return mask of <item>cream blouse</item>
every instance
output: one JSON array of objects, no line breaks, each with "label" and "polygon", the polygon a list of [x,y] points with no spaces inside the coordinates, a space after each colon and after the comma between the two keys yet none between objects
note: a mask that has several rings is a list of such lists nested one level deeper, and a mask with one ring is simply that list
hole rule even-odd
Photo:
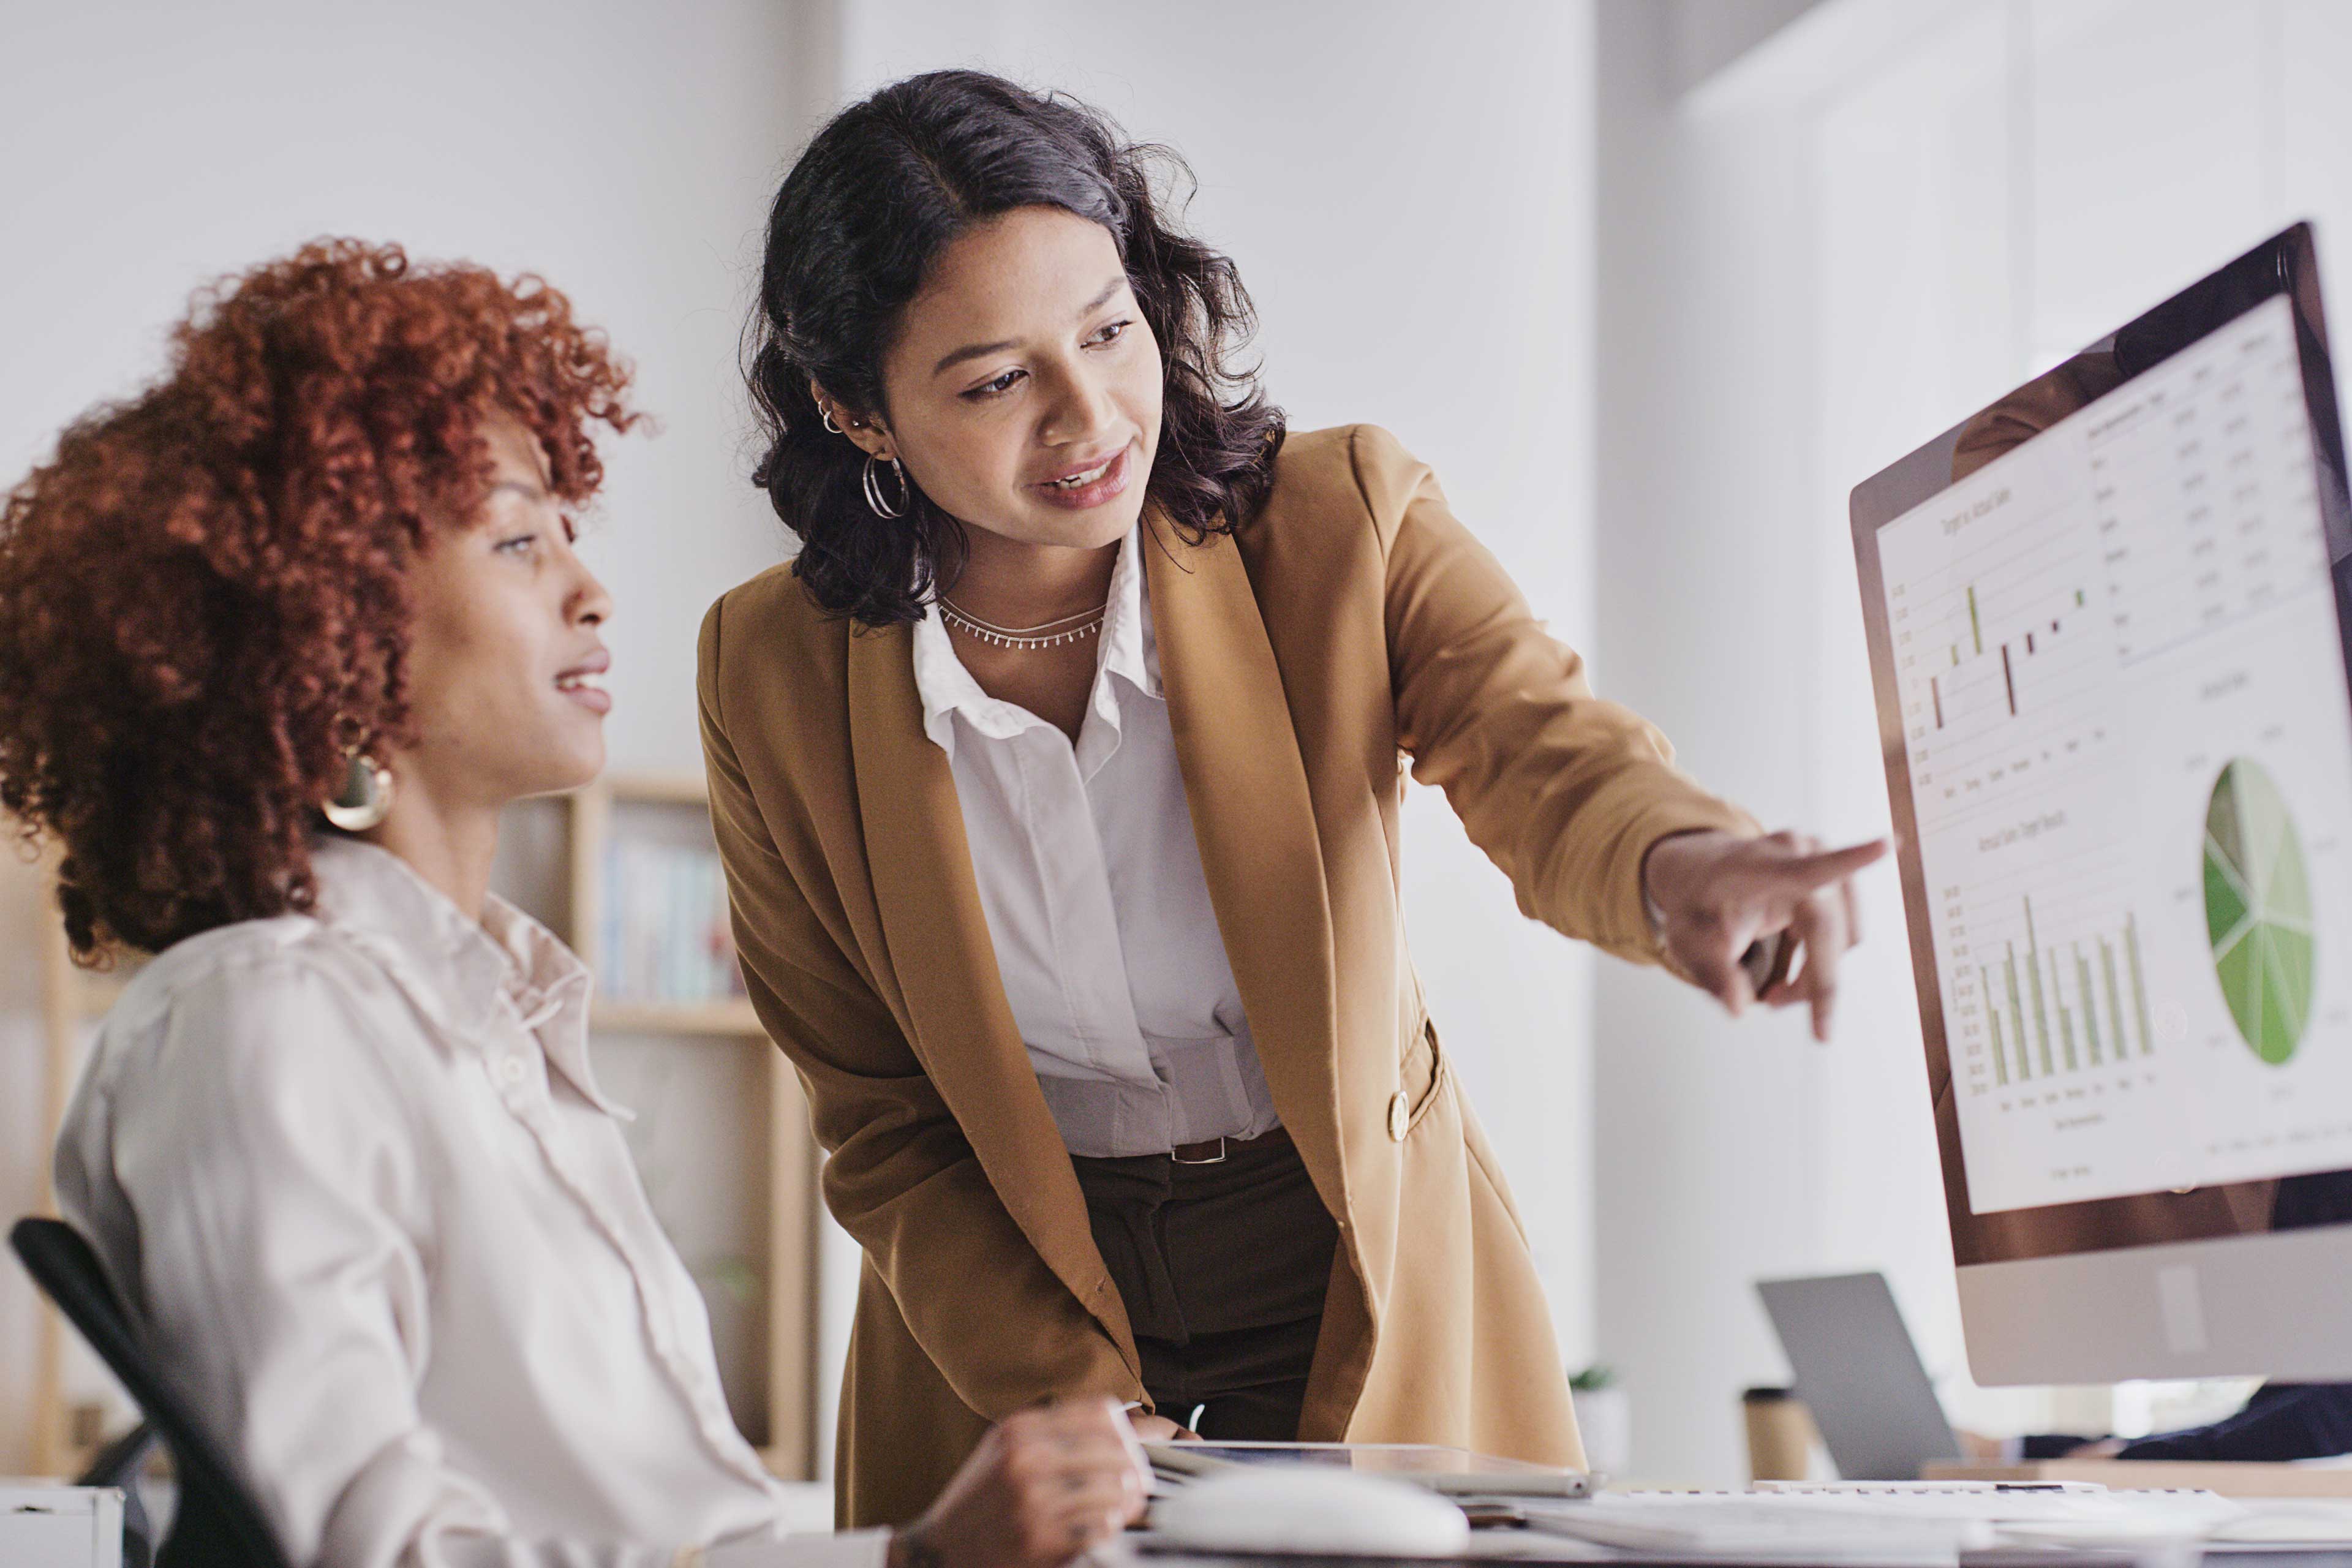
[{"label": "cream blouse", "polygon": [[1086,1157],[1147,1155],[1219,1137],[1254,1139],[1280,1125],[1211,904],[1161,683],[1137,528],[1119,549],[1097,644],[1097,668],[1076,743],[1045,718],[986,694],[962,663],[936,612],[913,626],[910,658],[928,737],[947,752],[999,974],[1048,1107],[1070,1152]]},{"label": "cream blouse", "polygon": [[547,930],[496,899],[478,924],[388,852],[335,837],[316,847],[317,911],[236,924],[177,943],[141,971],[108,1017],[61,1133],[56,1179],[62,1210],[92,1241],[167,1370],[210,1421],[295,1563],[366,1565],[667,1564],[717,1542],[710,1561],[810,1568],[878,1568],[887,1534],[782,1538],[781,1495],[724,1406],[703,1300],[647,1205],[618,1125],[629,1114],[600,1093],[588,1058],[588,972]]}]

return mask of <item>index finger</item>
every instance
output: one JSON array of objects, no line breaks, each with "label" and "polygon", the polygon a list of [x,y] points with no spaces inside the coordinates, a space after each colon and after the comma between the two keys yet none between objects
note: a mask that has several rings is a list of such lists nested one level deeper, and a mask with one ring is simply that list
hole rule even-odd
[{"label": "index finger", "polygon": [[1795,858],[1788,863],[1790,871],[1803,880],[1809,889],[1844,879],[1883,858],[1890,847],[1887,839],[1880,838],[1841,848]]}]

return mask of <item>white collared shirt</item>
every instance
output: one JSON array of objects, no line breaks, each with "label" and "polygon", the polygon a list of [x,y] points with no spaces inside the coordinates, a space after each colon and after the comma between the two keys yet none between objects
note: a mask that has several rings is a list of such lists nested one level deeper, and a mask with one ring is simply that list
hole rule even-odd
[{"label": "white collared shirt", "polygon": [[94,1244],[166,1372],[205,1415],[296,1563],[372,1568],[559,1563],[653,1568],[714,1542],[711,1561],[812,1568],[879,1568],[887,1533],[782,1539],[781,1494],[726,1410],[701,1296],[648,1205],[617,1123],[628,1115],[598,1091],[587,1052],[588,972],[546,929],[495,899],[478,924],[388,852],[331,837],[316,847],[317,911],[238,923],[177,943],[142,970],[108,1016],[64,1126],[56,1163],[60,1207]]},{"label": "white collared shirt", "polygon": [[936,612],[913,626],[912,663],[929,737],[948,752],[986,921],[1009,1004],[1069,1152],[1085,1157],[1148,1154],[1216,1137],[1255,1138],[1279,1125],[1209,900],[1161,685],[1137,529],[1121,546],[1099,638],[1098,665],[1075,747],[1057,727],[1021,707],[988,697],[964,667]]}]

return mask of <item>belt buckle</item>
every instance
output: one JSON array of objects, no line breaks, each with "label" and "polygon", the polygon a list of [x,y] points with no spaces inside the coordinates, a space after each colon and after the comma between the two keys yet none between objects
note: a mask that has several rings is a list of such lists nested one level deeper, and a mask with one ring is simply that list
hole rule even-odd
[{"label": "belt buckle", "polygon": [[[1170,1155],[1172,1163],[1181,1165],[1212,1165],[1224,1162],[1227,1156],[1226,1138],[1220,1136],[1214,1139],[1171,1148]],[[1203,1149],[1213,1142],[1215,1146],[1215,1152],[1205,1158],[1187,1158],[1184,1151]]]}]

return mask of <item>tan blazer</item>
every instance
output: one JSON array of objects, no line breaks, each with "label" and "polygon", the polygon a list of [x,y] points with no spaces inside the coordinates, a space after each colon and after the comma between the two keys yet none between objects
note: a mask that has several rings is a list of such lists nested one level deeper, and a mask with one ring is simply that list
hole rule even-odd
[{"label": "tan blazer", "polygon": [[[1524,912],[1638,963],[1656,959],[1637,878],[1646,847],[1674,830],[1754,826],[1673,769],[1664,742],[1634,714],[1591,697],[1577,655],[1548,637],[1492,556],[1452,517],[1430,471],[1376,427],[1291,435],[1262,514],[1234,537],[1187,547],[1153,516],[1147,574],[1171,723],[1212,901],[1275,1102],[1342,1236],[1305,1405],[1303,1437],[1443,1442],[1553,1463],[1580,1463],[1580,1447],[1545,1302],[1502,1172],[1451,1073],[1405,948],[1398,881],[1402,766],[1445,790],[1471,836],[1510,877]],[[925,1508],[991,1422],[1048,1394],[1145,1398],[1129,1327],[998,979],[946,754],[925,736],[906,626],[862,632],[821,613],[782,565],[728,593],[702,626],[698,689],[714,812],[744,970],[758,1016],[802,1075],[824,1148],[825,1200],[865,1253],[840,1415],[838,1492],[845,1526],[903,1521]]]}]

